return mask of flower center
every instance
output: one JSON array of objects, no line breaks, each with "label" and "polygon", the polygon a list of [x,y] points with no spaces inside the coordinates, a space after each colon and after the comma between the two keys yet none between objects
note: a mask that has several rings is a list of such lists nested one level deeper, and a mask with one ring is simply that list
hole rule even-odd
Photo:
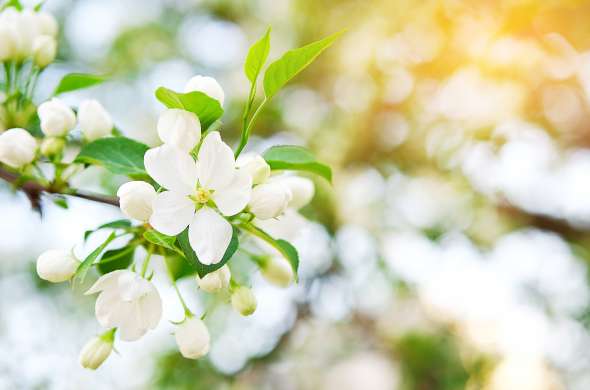
[{"label": "flower center", "polygon": [[195,194],[191,196],[191,199],[195,202],[199,204],[206,204],[209,200],[211,196],[211,191],[208,190],[204,188],[200,188],[196,190]]}]

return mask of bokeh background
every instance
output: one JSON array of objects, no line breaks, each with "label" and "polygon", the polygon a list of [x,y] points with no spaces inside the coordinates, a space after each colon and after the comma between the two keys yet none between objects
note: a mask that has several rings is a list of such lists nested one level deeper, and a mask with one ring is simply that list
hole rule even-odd
[{"label": "bokeh background", "polygon": [[[182,359],[175,348],[170,321],[182,316],[165,277],[154,278],[167,304],[161,326],[135,343],[118,342],[117,350],[97,372],[84,371],[77,363],[78,349],[100,329],[93,316],[93,299],[67,287],[43,284],[34,273],[35,257],[45,249],[74,247],[79,254],[92,249],[101,236],[82,246],[83,231],[121,216],[116,208],[71,199],[69,211],[45,201],[43,219],[31,210],[26,198],[3,185],[0,200],[0,389],[127,389],[526,390],[590,389],[590,293],[588,273],[590,243],[590,2],[582,0],[95,0],[48,0],[45,5],[61,22],[59,60],[43,76],[35,99],[42,102],[63,74],[75,70],[109,75],[109,83],[66,97],[73,106],[86,97],[96,97],[106,106],[125,135],[156,145],[155,121],[162,108],[152,93],[160,85],[179,90],[193,74],[213,75],[226,91],[225,140],[235,143],[239,130],[238,120],[249,88],[241,67],[248,48],[270,24],[273,29],[271,59],[290,49],[347,27],[348,33],[281,93],[260,117],[250,148],[258,151],[283,142],[306,144],[336,171],[333,187],[318,179],[316,196],[301,216],[288,215],[290,229],[280,233],[294,241],[301,254],[301,283],[283,290],[265,282],[247,261],[238,256],[231,261],[236,273],[248,276],[260,303],[253,317],[241,318],[228,305],[196,290],[195,280],[180,280],[180,287],[193,308],[213,310],[207,319],[214,340],[208,358],[196,361]],[[77,186],[113,194],[123,179],[92,168],[76,179]]]}]

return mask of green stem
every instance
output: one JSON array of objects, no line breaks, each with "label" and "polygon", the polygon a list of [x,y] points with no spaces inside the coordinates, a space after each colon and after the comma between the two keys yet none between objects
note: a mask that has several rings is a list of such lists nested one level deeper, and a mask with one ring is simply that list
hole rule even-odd
[{"label": "green stem", "polygon": [[113,343],[115,334],[117,330],[117,328],[113,328],[109,330],[108,330],[100,335],[99,336],[102,340],[109,343]]},{"label": "green stem", "polygon": [[183,308],[186,317],[192,317],[194,316],[186,304],[186,303],[182,296],[175,280],[174,279],[172,272],[167,262],[164,260],[165,265],[172,284]]},{"label": "green stem", "polygon": [[141,272],[141,276],[144,278],[147,271],[148,266],[150,262],[154,247],[152,244],[149,247],[147,256],[145,260],[144,261]]},{"label": "green stem", "polygon": [[7,95],[9,95],[11,91],[10,92],[11,84],[11,64],[7,61],[3,63],[5,74],[5,90]]},{"label": "green stem", "polygon": [[276,240],[267,233],[248,222],[243,222],[238,225],[238,227],[254,236],[259,238],[266,242],[273,247],[287,259],[290,257],[284,250],[277,242]]},{"label": "green stem", "polygon": [[264,99],[258,107],[252,116],[250,120],[243,130],[241,136],[240,143],[235,153],[236,159],[240,154],[246,145],[248,141],[250,135],[251,129],[255,121],[265,105],[268,99],[264,98]]}]

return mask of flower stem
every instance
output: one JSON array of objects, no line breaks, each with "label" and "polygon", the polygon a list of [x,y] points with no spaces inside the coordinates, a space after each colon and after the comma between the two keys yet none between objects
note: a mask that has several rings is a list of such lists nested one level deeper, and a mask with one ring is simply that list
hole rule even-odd
[{"label": "flower stem", "polygon": [[153,245],[150,245],[148,251],[148,253],[144,261],[141,272],[141,276],[144,277],[147,271],[148,266],[150,262],[154,247]]},{"label": "flower stem", "polygon": [[99,337],[106,342],[112,343],[114,341],[114,337],[117,330],[117,328],[112,328],[101,334]]},{"label": "flower stem", "polygon": [[[236,159],[240,154],[246,145],[248,141],[250,135],[251,129],[257,117],[268,100],[265,98],[258,107],[245,127],[243,128],[241,136],[240,143],[235,153]],[[247,114],[244,121],[246,124]]]},{"label": "flower stem", "polygon": [[193,314],[188,307],[178,287],[171,270],[167,262],[164,260],[165,265],[172,284],[178,297],[181,304],[184,310],[185,316],[189,317],[193,317],[194,315]]}]

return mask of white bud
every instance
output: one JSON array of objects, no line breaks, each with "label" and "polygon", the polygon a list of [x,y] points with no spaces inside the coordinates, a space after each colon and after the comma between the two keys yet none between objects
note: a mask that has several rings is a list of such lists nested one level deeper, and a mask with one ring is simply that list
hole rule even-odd
[{"label": "white bud", "polygon": [[286,175],[279,177],[272,181],[280,183],[286,187],[291,191],[292,197],[289,203],[289,207],[296,209],[298,209],[308,204],[312,199],[315,193],[315,187],[313,181],[303,177]]},{"label": "white bud", "polygon": [[56,39],[58,32],[58,24],[54,16],[46,12],[37,12],[36,17],[39,33],[43,35],[48,35]]},{"label": "white bud", "polygon": [[113,349],[113,334],[107,334],[93,338],[84,346],[80,353],[79,360],[81,365],[85,368],[95,370],[108,358]]},{"label": "white bud", "polygon": [[129,217],[143,222],[148,221],[152,213],[152,204],[156,196],[156,190],[149,184],[142,181],[132,181],[124,184],[118,189],[117,196],[119,197],[120,207],[123,213]]},{"label": "white bud", "polygon": [[20,128],[13,128],[15,129],[10,129],[0,134],[0,162],[1,162],[13,168],[20,168],[32,162],[35,158],[37,147],[37,142],[33,136],[25,130]]},{"label": "white bud", "polygon": [[41,128],[44,134],[50,136],[63,136],[76,126],[76,117],[72,109],[64,103],[59,98],[52,98],[52,99],[43,103],[39,106],[37,111],[41,122]]},{"label": "white bud", "polygon": [[229,267],[226,264],[219,269],[213,272],[209,273],[202,278],[197,277],[197,281],[199,288],[206,292],[210,293],[214,293],[219,291],[228,287],[230,282],[231,274]]},{"label": "white bud", "polygon": [[293,279],[293,270],[291,266],[288,261],[281,257],[270,257],[263,266],[261,270],[262,275],[267,281],[280,287],[286,287],[290,285]]},{"label": "white bud", "polygon": [[78,110],[78,118],[81,130],[88,141],[92,141],[111,134],[113,127],[113,122],[110,115],[98,101],[93,99],[91,100],[86,100],[81,103]]},{"label": "white bud", "polygon": [[158,134],[160,138],[164,143],[172,145],[182,150],[189,152],[198,144],[201,134],[201,126],[198,118],[194,113],[179,109],[168,109],[161,114],[158,120],[157,127]]},{"label": "white bud", "polygon": [[56,39],[48,35],[42,35],[37,37],[36,37],[33,43],[33,59],[36,65],[40,67],[40,68],[44,68],[52,62],[54,61],[56,55],[57,49],[57,44]]},{"label": "white bud", "polygon": [[210,344],[210,336],[208,330],[203,321],[194,317],[192,317],[187,319],[177,326],[175,333],[175,338],[180,351],[183,357],[190,359],[197,359],[205,355],[209,352]]},{"label": "white bud", "polygon": [[235,289],[232,293],[231,298],[231,302],[234,309],[244,316],[248,316],[254,313],[256,309],[257,305],[257,301],[251,289],[241,286]]},{"label": "white bud", "polygon": [[0,62],[2,62],[14,59],[16,56],[17,47],[18,43],[18,39],[16,30],[9,24],[4,24],[0,17]]},{"label": "white bud", "polygon": [[247,153],[239,156],[239,157],[236,163],[239,169],[247,172],[252,178],[252,183],[255,185],[263,183],[269,178],[271,170],[268,164],[259,154],[255,153]]},{"label": "white bud", "polygon": [[282,214],[287,208],[291,199],[291,194],[288,188],[279,183],[265,183],[257,186],[252,189],[251,198],[249,204],[249,210],[258,218],[262,220],[274,218]]},{"label": "white bud", "polygon": [[18,38],[16,52],[16,60],[22,61],[27,58],[31,57],[35,38],[39,35],[39,31],[36,13],[29,9],[24,10],[12,16],[12,21],[14,24]]},{"label": "white bud", "polygon": [[196,91],[201,92],[205,94],[214,99],[218,100],[222,106],[224,102],[224,92],[222,88],[218,82],[214,78],[206,76],[196,75],[189,80],[185,86],[184,91],[186,93]]},{"label": "white bud", "polygon": [[80,263],[78,259],[71,253],[67,251],[54,249],[55,250],[48,250],[41,254],[38,259],[36,265],[37,272],[40,278],[53,283],[59,283],[69,280],[75,273]]},{"label": "white bud", "polygon": [[63,138],[53,137],[46,137],[42,142],[40,147],[41,153],[45,156],[50,157],[58,155],[63,149],[65,145],[65,141]]}]

